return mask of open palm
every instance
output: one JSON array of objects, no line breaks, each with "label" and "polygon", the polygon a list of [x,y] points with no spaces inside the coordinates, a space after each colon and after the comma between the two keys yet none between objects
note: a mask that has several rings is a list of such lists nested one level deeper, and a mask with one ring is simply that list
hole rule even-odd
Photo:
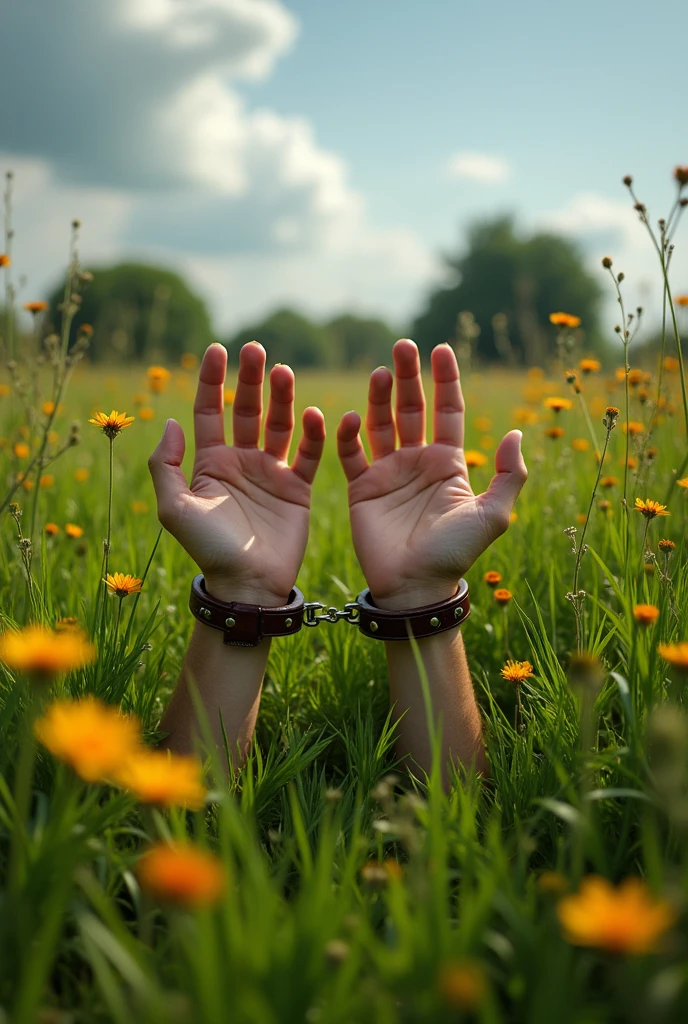
[{"label": "open palm", "polygon": [[194,413],[196,451],[190,486],[181,469],[185,446],[183,430],[175,420],[169,420],[163,438],[148,462],[157,494],[159,520],[185,548],[204,574],[208,592],[219,599],[277,606],[285,602],[295,582],[307,543],[311,486],[322,452],[325,434],[322,413],[311,407],[304,412],[302,437],[292,465],[286,463],[294,427],[294,376],[287,366],[274,367],[270,376],[270,400],[265,424],[264,447],[260,449],[265,351],[256,343],[250,343],[241,350],[238,382],[233,407],[233,446],[225,445],[223,401],[227,354],[221,345],[210,345],[201,364]]},{"label": "open palm", "polygon": [[507,529],[512,507],[528,474],[520,450],[520,431],[511,431],[502,441],[495,455],[496,473],[486,493],[475,496],[471,488],[464,455],[464,405],[455,355],[448,345],[438,346],[431,355],[434,382],[433,443],[425,444],[425,404],[418,351],[414,343],[405,338],[393,347],[397,389],[395,423],[391,402],[393,377],[384,367],[371,374],[366,427],[373,461],[369,464],[360,439],[360,418],[355,412],[345,414],[338,429],[338,452],[349,483],[350,518],[355,549],[375,601],[387,607],[409,608],[444,600],[456,591],[459,579],[493,540]]}]

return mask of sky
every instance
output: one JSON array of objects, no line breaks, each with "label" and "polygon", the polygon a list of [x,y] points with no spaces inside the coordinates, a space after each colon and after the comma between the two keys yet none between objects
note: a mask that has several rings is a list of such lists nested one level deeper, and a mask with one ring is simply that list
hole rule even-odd
[{"label": "sky", "polygon": [[[658,309],[660,283],[651,246],[620,180],[630,173],[654,220],[666,213],[673,199],[672,167],[688,161],[683,105],[688,4],[681,0],[578,0],[577,4],[500,0],[207,0],[0,0],[0,170],[14,170],[14,269],[25,277],[24,299],[42,297],[64,272],[71,219],[82,220],[78,251],[89,270],[126,257],[155,262],[179,271],[209,303],[219,338],[287,303],[322,318],[346,309],[383,316],[402,332],[433,288],[447,279],[441,254],[461,250],[471,221],[513,212],[522,231],[558,230],[576,241],[592,271],[606,285],[599,259],[608,254],[625,274],[628,305]],[[672,274],[675,288],[688,292],[685,228],[678,235]],[[604,314],[612,331],[617,316],[610,297]]]}]

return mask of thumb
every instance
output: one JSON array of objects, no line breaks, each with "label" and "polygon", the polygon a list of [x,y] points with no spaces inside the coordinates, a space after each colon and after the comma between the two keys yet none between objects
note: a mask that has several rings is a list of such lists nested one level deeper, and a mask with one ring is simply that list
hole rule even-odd
[{"label": "thumb", "polygon": [[485,517],[497,536],[505,532],[508,527],[511,512],[518,496],[527,479],[528,473],[521,451],[522,434],[520,430],[511,430],[501,441],[495,454],[495,472],[487,491],[480,496],[479,500],[484,509]]},{"label": "thumb", "polygon": [[148,460],[148,464],[157,498],[159,519],[164,526],[172,517],[181,495],[188,492],[187,482],[181,467],[185,449],[185,440],[182,428],[174,419],[168,419],[161,439]]}]

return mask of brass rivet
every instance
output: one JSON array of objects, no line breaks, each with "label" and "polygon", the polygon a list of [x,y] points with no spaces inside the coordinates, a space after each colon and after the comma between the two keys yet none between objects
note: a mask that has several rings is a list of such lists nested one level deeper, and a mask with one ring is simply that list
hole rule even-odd
[{"label": "brass rivet", "polygon": [[432,617],[430,621],[431,626],[436,627],[434,628],[439,627],[440,623],[440,619],[436,617]]},{"label": "brass rivet", "polygon": [[286,628],[290,628],[292,626],[293,622],[292,618],[288,617],[285,621],[285,626]]},{"label": "brass rivet", "polygon": [[454,615],[455,619],[461,618],[463,613],[463,609],[461,606],[457,606],[454,611]]},{"label": "brass rivet", "polygon": [[377,622],[373,621],[371,621],[370,626],[370,630],[373,632],[377,632],[379,627],[378,626]]},{"label": "brass rivet", "polygon": [[211,617],[212,613],[210,609],[203,607],[200,609],[200,613],[204,618],[208,619]]},{"label": "brass rivet", "polygon": [[229,628],[230,628],[234,627],[236,623],[234,618],[230,617],[229,617],[225,619],[225,626]]}]

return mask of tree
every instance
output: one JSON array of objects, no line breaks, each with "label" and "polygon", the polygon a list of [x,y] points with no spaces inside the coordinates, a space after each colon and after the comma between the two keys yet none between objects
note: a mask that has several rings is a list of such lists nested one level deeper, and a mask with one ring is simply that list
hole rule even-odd
[{"label": "tree", "polygon": [[[472,335],[473,352],[483,361],[504,361],[537,366],[554,349],[555,333],[548,320],[550,312],[563,311],[580,316],[587,350],[599,347],[598,310],[601,291],[595,280],[587,273],[577,248],[570,241],[554,234],[539,233],[523,239],[516,234],[512,218],[505,217],[477,224],[470,229],[466,254],[447,257],[446,263],[456,282],[434,292],[429,298],[426,309],[413,324],[413,336],[425,357],[439,342],[470,343],[465,334]],[[473,314],[474,324],[466,316]]]},{"label": "tree", "polygon": [[238,352],[242,345],[252,340],[258,340],[265,348],[271,363],[281,362],[296,367],[332,366],[337,362],[332,337],[325,328],[312,322],[299,313],[286,307],[274,312],[263,321],[240,330],[230,341],[228,347],[230,357],[234,362],[238,362]]},{"label": "tree", "polygon": [[[166,357],[173,360],[185,352],[201,353],[214,339],[209,314],[203,300],[193,293],[183,279],[173,272],[145,264],[125,263],[94,271],[94,279],[83,291],[81,305],[72,324],[72,338],[81,324],[90,324],[94,331],[89,353],[94,360],[115,357],[153,361]],[[53,325],[59,332],[61,320],[60,306],[64,292],[64,284],[51,295],[50,304]]]},{"label": "tree", "polygon": [[331,336],[334,349],[337,354],[338,365],[348,368],[372,369],[376,366],[389,361],[391,349],[397,337],[386,323],[378,319],[368,319],[345,313],[335,318],[326,324],[326,329]]}]

